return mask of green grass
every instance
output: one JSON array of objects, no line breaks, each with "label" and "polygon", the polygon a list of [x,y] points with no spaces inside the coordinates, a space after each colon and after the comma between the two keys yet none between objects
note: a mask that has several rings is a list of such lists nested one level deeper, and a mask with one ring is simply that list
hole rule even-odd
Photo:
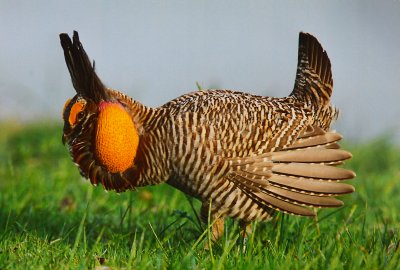
[{"label": "green grass", "polygon": [[[345,147],[353,152],[354,158],[345,166],[356,171],[358,176],[353,182],[356,187],[356,193],[342,197],[347,205],[340,209],[318,211],[318,220],[278,214],[271,222],[253,224],[253,231],[244,247],[237,222],[227,221],[225,236],[209,250],[203,249],[208,235],[199,225],[189,200],[181,193],[166,185],[143,188],[138,191],[119,194],[103,191],[102,187],[93,187],[81,178],[61,141],[62,126],[52,124],[39,124],[23,126],[1,124],[0,129],[0,269],[93,269],[102,265],[118,269],[289,269],[396,269],[400,263],[400,150],[394,147],[383,138],[364,145],[349,145]],[[198,209],[200,203],[193,201],[194,207]]]}]

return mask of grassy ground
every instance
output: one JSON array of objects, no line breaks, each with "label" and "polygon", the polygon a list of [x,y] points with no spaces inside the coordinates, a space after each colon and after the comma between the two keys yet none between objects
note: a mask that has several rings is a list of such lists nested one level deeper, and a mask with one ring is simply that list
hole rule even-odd
[{"label": "grassy ground", "polygon": [[[66,149],[61,143],[61,126],[41,124],[26,126],[17,126],[2,124],[0,128],[0,269],[93,269],[108,266],[114,269],[285,269],[396,269],[400,263],[400,150],[393,148],[384,138],[364,145],[346,146],[353,152],[354,158],[345,166],[355,170],[358,176],[354,183],[357,190],[355,194],[344,196],[346,206],[340,209],[319,211],[318,220],[278,214],[271,222],[253,224],[253,232],[244,246],[239,235],[237,222],[229,221],[226,225],[226,233],[222,240],[210,250],[204,250],[204,244],[208,237],[205,229],[200,227],[190,201],[181,193],[166,185],[141,189],[137,192],[129,192],[118,195],[113,192],[105,193],[101,187],[92,187],[87,181],[83,181],[70,159]],[[198,209],[199,203],[193,201],[194,207]]]}]

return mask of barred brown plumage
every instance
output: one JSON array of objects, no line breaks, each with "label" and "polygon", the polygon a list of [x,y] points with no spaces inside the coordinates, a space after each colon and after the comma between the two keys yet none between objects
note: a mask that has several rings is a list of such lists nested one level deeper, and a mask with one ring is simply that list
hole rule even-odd
[{"label": "barred brown plumage", "polygon": [[[64,124],[63,141],[67,143],[72,157],[84,177],[89,178],[92,184],[102,184],[105,188],[120,192],[142,186],[166,183],[202,201],[201,216],[205,222],[211,213],[211,219],[218,219],[213,229],[215,240],[221,235],[224,217],[234,217],[246,223],[256,220],[268,220],[275,210],[297,215],[312,216],[316,214],[309,208],[342,206],[342,202],[333,197],[353,192],[354,188],[350,185],[336,182],[350,179],[356,176],[352,171],[336,167],[352,156],[349,152],[339,149],[338,141],[343,137],[337,133],[329,131],[330,123],[337,118],[337,110],[329,104],[333,86],[330,60],[317,39],[309,34],[300,33],[298,65],[294,89],[288,97],[280,98],[265,97],[229,90],[216,90],[196,91],[177,98],[157,108],[147,107],[120,92],[105,87],[97,76],[91,63],[79,40],[78,32],[74,32],[72,42],[67,34],[60,34],[61,43],[74,87],[77,93],[73,99],[67,101],[63,112]],[[117,139],[111,138],[117,131],[106,128],[123,129],[128,127],[133,131],[123,133]],[[100,112],[108,108],[116,108],[107,110],[106,118]],[[138,139],[138,143],[132,144],[132,140]]]}]

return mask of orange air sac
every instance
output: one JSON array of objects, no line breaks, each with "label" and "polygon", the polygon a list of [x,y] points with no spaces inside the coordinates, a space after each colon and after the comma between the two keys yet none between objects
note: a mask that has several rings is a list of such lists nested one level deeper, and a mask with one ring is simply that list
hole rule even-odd
[{"label": "orange air sac", "polygon": [[97,122],[95,144],[95,152],[98,160],[109,172],[114,173],[122,172],[132,166],[136,153],[139,141],[139,137],[137,133],[136,129],[130,116],[120,103],[104,102],[100,102],[99,110],[100,110]]}]

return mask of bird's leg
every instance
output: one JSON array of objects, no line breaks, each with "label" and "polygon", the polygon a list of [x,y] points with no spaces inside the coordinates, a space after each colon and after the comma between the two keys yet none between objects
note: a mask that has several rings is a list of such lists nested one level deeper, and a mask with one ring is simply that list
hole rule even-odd
[{"label": "bird's leg", "polygon": [[240,235],[237,241],[237,243],[238,247],[242,249],[242,252],[246,252],[247,242],[247,240],[250,234],[252,233],[251,224],[242,220],[239,221],[240,231]]},{"label": "bird's leg", "polygon": [[209,203],[203,203],[200,211],[200,215],[203,222],[207,223],[212,224],[211,229],[211,240],[214,242],[218,241],[222,236],[224,231],[224,219],[216,214],[213,213],[213,209],[211,208]]},{"label": "bird's leg", "polygon": [[224,219],[219,217],[212,221],[213,223],[211,231],[212,235],[212,241],[215,242],[219,240],[223,235],[224,231]]},{"label": "bird's leg", "polygon": [[240,234],[243,238],[248,238],[248,236],[252,233],[251,224],[251,223],[246,222],[242,220],[240,220],[239,223],[240,229],[241,227]]}]

